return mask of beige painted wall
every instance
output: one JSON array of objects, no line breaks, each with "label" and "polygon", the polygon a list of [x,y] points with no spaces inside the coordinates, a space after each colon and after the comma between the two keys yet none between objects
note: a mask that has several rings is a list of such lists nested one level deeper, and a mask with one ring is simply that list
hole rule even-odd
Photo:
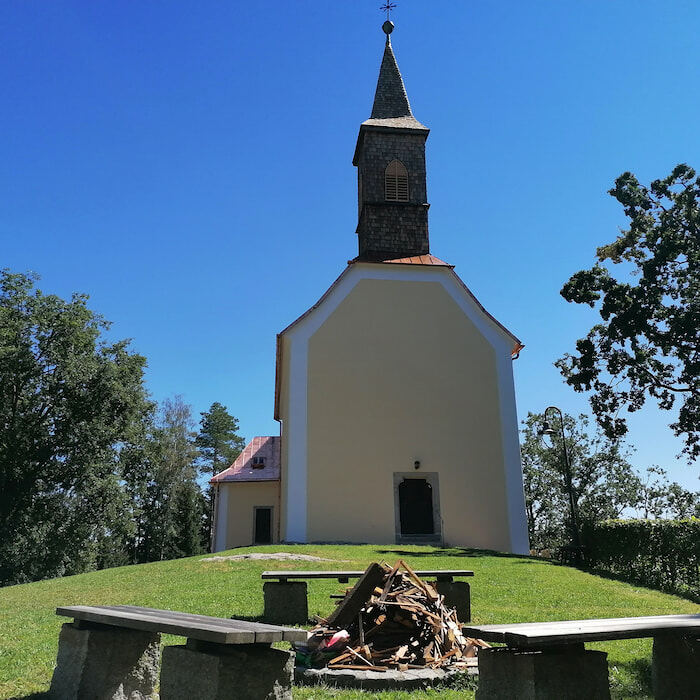
[{"label": "beige painted wall", "polygon": [[273,515],[272,532],[273,542],[277,541],[279,513],[279,482],[272,481],[268,482],[247,482],[221,483],[218,489],[227,491],[227,527],[225,549],[253,544],[254,532],[254,506],[269,506],[273,508]]},{"label": "beige painted wall", "polygon": [[439,494],[445,541],[451,544],[508,550],[510,545],[495,352],[439,282],[424,282],[366,279],[361,280],[309,340],[308,366],[307,541],[342,540],[393,543],[395,536],[393,473],[412,471],[415,459],[421,461],[421,470],[439,474]]}]

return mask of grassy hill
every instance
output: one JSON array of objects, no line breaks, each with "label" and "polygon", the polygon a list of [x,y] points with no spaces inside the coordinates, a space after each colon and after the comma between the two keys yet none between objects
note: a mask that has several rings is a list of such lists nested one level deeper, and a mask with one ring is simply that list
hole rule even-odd
[{"label": "grassy hill", "polygon": [[[541,560],[470,550],[409,546],[274,545],[236,550],[232,553],[287,551],[313,555],[333,560],[321,563],[285,561],[233,561],[203,562],[201,557],[119,568],[0,589],[0,698],[24,698],[48,689],[56,654],[59,627],[65,620],[55,617],[54,610],[57,605],[86,604],[131,604],[226,617],[235,616],[253,618],[263,615],[261,572],[266,569],[362,569],[371,561],[393,562],[402,557],[414,568],[463,568],[475,570],[475,577],[471,580],[474,623],[499,623],[700,612],[700,606],[677,597],[599,577]],[[627,640],[589,645],[608,652],[612,690],[615,698],[650,698],[650,640]],[[333,580],[309,582],[309,614],[327,615],[334,605],[328,596],[344,587]],[[307,699],[336,698],[409,698],[408,693],[362,694],[358,692],[306,688],[295,690],[295,697]],[[445,690],[414,694],[410,697],[456,699],[470,696],[460,692]],[[165,637],[166,644],[183,642],[173,637]]]}]

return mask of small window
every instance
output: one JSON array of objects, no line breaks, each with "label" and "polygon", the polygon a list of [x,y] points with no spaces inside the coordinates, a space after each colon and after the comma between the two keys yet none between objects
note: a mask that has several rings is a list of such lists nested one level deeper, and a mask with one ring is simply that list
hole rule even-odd
[{"label": "small window", "polygon": [[399,160],[393,160],[387,167],[385,171],[385,199],[388,201],[394,201],[407,202],[409,199],[408,184],[408,174],[404,165]]},{"label": "small window", "polygon": [[255,469],[260,469],[264,468],[265,464],[264,457],[261,457],[257,456],[252,458],[252,468]]}]

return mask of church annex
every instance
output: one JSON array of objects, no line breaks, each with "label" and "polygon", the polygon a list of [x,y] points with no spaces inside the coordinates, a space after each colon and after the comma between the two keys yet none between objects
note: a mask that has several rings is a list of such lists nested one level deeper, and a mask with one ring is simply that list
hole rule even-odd
[{"label": "church annex", "polygon": [[371,117],[361,124],[353,161],[358,171],[358,253],[318,302],[278,335],[274,417],[280,422],[280,437],[255,437],[231,467],[211,479],[216,495],[214,550],[219,551],[237,546],[273,542],[433,543],[525,553],[529,550],[520,458],[512,363],[523,347],[519,340],[488,313],[448,264],[431,254],[429,245],[425,150],[429,129],[414,118],[389,38],[393,24],[384,24],[387,35]]}]

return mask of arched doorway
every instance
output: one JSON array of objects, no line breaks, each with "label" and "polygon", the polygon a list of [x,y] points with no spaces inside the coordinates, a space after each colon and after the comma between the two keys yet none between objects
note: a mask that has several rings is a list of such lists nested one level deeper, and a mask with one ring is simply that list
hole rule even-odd
[{"label": "arched doorway", "polygon": [[400,536],[423,535],[435,535],[433,504],[433,490],[431,485],[427,480],[418,478],[403,479],[398,488],[400,527]]}]

